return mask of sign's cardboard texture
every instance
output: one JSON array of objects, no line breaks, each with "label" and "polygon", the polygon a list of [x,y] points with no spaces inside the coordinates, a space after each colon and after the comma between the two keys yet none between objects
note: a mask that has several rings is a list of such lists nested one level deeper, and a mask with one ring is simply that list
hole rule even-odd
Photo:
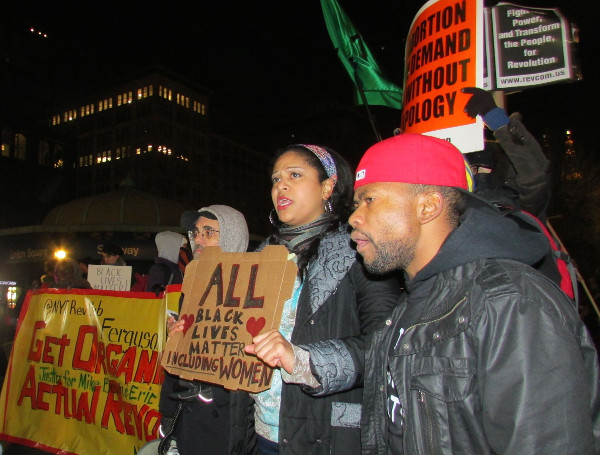
[{"label": "sign's cardboard texture", "polygon": [[244,345],[252,343],[252,338],[259,333],[279,327],[283,306],[292,293],[297,270],[296,264],[290,259],[286,248],[282,246],[266,246],[263,251],[254,253],[223,253],[219,247],[208,247],[202,253],[200,259],[191,261],[187,266],[182,286],[183,304],[179,317],[185,321],[184,331],[169,337],[162,359],[162,365],[168,372],[186,379],[194,379],[221,385],[230,390],[238,389],[254,392],[269,389],[273,370],[255,357],[244,352]]},{"label": "sign's cardboard texture", "polygon": [[102,265],[98,265],[90,264],[88,267],[88,281],[94,290],[95,289],[121,291],[129,291],[131,287],[132,267],[128,266]]}]

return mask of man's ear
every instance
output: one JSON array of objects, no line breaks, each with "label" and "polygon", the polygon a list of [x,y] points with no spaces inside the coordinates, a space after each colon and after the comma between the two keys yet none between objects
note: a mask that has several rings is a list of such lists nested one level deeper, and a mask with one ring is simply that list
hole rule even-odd
[{"label": "man's ear", "polygon": [[420,224],[426,224],[440,216],[443,210],[445,201],[441,193],[433,191],[429,191],[419,195],[418,208],[418,214],[417,214]]}]

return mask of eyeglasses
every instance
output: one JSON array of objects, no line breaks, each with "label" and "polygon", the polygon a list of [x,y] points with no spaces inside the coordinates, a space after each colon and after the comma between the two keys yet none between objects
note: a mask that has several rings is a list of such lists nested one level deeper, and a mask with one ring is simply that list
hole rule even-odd
[{"label": "eyeglasses", "polygon": [[198,235],[202,235],[200,236],[207,239],[211,239],[216,234],[220,232],[219,230],[216,230],[207,226],[203,226],[200,231],[198,228],[194,228],[193,230],[189,230],[188,233],[190,240],[194,240]]}]

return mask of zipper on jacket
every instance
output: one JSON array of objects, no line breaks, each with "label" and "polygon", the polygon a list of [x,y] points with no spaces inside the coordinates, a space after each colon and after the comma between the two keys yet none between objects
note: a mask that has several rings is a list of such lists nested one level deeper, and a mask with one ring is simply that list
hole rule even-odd
[{"label": "zipper on jacket", "polygon": [[434,426],[432,416],[432,412],[428,402],[426,394],[419,390],[418,393],[418,401],[423,412],[419,413],[424,416],[423,423],[423,432],[425,453],[433,455],[435,453],[434,446]]},{"label": "zipper on jacket", "polygon": [[460,305],[468,298],[464,297],[456,303],[452,308],[451,310],[444,314],[434,319],[421,322],[414,324],[413,325],[408,327],[404,332],[405,335],[409,330],[422,325],[430,324],[430,323],[439,321],[443,319],[454,312],[458,307]]}]

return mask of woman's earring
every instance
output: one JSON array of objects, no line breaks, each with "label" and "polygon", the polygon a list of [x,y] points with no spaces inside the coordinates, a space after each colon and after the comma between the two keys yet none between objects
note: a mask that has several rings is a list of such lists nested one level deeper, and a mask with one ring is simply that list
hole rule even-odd
[{"label": "woman's earring", "polygon": [[270,213],[269,214],[269,220],[271,224],[275,227],[279,227],[279,222],[274,220],[274,213],[276,213],[275,209],[272,209]]},{"label": "woman's earring", "polygon": [[323,205],[326,213],[332,213],[333,209],[332,205],[330,201],[331,200],[325,199],[327,200],[323,200]]}]

